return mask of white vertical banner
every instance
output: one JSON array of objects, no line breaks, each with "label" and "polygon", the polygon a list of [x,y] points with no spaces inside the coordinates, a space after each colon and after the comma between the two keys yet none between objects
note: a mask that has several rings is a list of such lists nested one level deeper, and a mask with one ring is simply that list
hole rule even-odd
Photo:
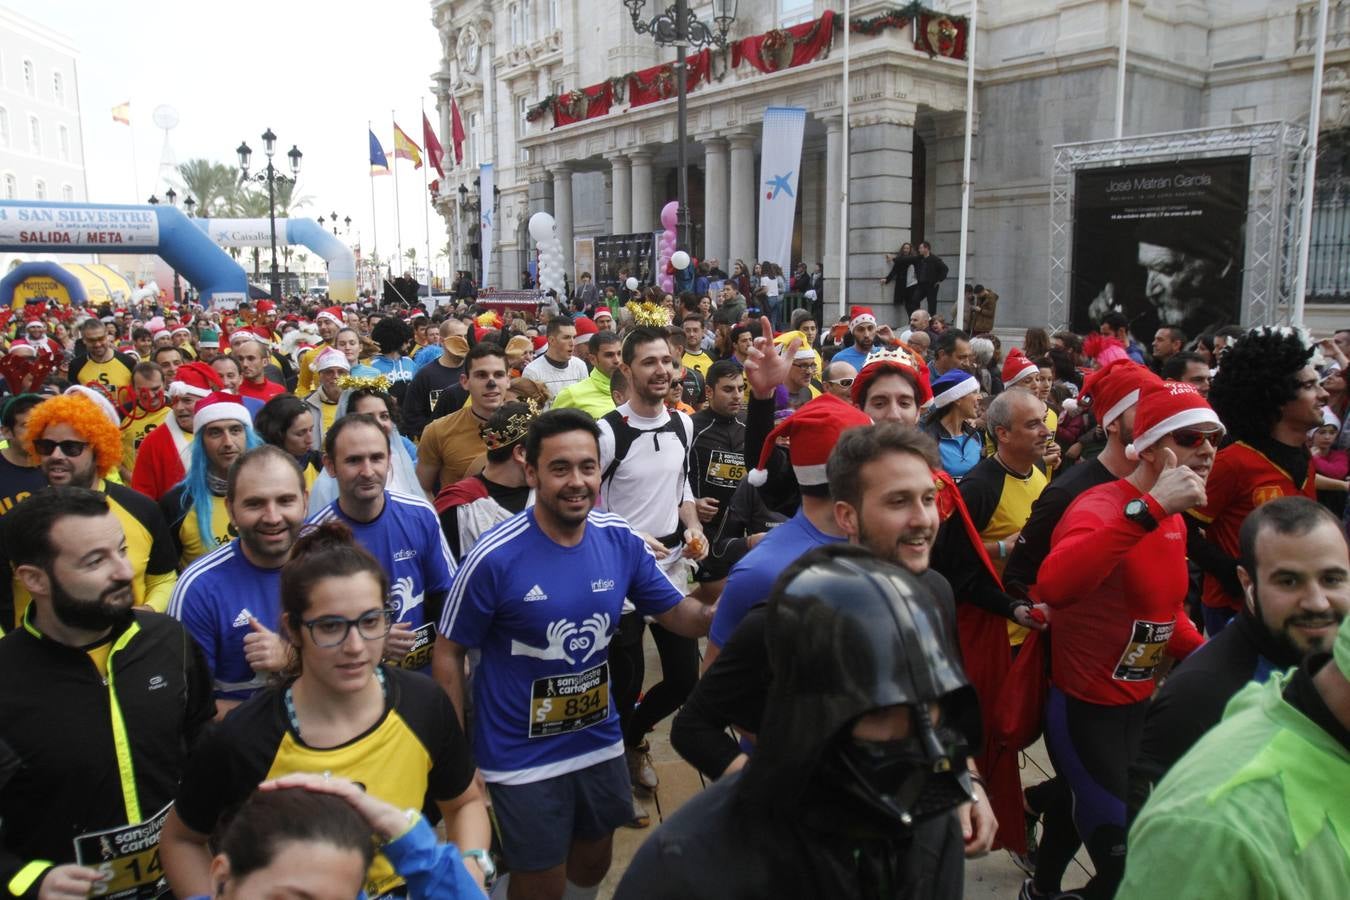
[{"label": "white vertical banner", "polygon": [[762,189],[760,195],[757,260],[777,263],[786,275],[791,272],[791,251],[806,112],[804,108],[790,107],[768,107],[765,112],[762,135],[761,168]]},{"label": "white vertical banner", "polygon": [[490,262],[494,236],[494,176],[492,164],[481,164],[480,169],[479,189],[480,219],[480,245],[482,272],[480,287],[490,286]]}]

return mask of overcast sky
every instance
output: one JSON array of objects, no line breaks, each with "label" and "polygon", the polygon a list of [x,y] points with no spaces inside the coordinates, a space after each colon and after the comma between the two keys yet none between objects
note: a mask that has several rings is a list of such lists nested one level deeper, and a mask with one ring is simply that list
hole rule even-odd
[{"label": "overcast sky", "polygon": [[[371,4],[294,0],[209,2],[192,0],[3,0],[3,5],[68,37],[79,50],[79,89],[90,201],[138,203],[163,187],[156,181],[165,135],[152,122],[153,109],[162,104],[176,108],[180,123],[168,135],[177,162],[199,157],[237,165],[235,149],[243,139],[254,149],[254,168],[263,162],[261,135],[269,126],[278,137],[277,163],[288,172],[283,154],[295,143],[304,154],[298,193],[312,198],[304,212],[313,217],[336,213],[353,218],[351,244],[359,237],[366,255],[374,242],[367,130],[369,120],[393,164],[391,114],[415,142],[422,144],[421,107],[437,125],[430,75],[439,67],[440,46],[427,0],[385,0]],[[398,161],[403,247],[417,246],[419,263],[426,257],[423,172]],[[375,178],[379,254],[388,258],[396,244],[393,176]],[[112,122],[111,108],[130,100],[132,127]],[[443,220],[431,210],[432,246],[445,243]],[[138,193],[133,175],[131,141],[134,137]]]}]

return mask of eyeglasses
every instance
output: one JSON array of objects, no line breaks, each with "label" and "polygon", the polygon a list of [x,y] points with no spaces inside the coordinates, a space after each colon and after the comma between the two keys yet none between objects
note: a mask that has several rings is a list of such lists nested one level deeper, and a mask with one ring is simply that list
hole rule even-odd
[{"label": "eyeglasses", "polygon": [[1172,432],[1171,436],[1175,443],[1180,447],[1188,449],[1196,447],[1203,441],[1208,441],[1212,447],[1217,447],[1222,438],[1224,432],[1219,430],[1209,431],[1202,431],[1186,429]]},{"label": "eyeglasses", "polygon": [[792,365],[797,368],[808,371],[814,371],[817,366],[813,363],[793,363]]},{"label": "eyeglasses", "polygon": [[846,377],[844,378],[827,380],[827,383],[838,385],[845,388],[851,387],[854,382],[854,377]]},{"label": "eyeglasses", "polygon": [[80,457],[90,445],[86,442],[75,440],[67,440],[57,441],[45,439],[34,439],[33,444],[39,456],[49,456],[59,447],[63,455],[69,458]]},{"label": "eyeglasses", "polygon": [[366,612],[356,619],[348,619],[337,615],[321,616],[302,623],[308,630],[313,641],[317,647],[328,649],[344,644],[353,626],[364,640],[377,640],[387,635],[391,629],[396,612],[390,608]]}]

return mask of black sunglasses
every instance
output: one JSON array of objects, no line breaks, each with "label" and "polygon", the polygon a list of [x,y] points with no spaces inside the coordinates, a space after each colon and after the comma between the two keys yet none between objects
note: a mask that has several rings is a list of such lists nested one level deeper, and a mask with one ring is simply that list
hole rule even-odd
[{"label": "black sunglasses", "polygon": [[1213,447],[1217,447],[1223,436],[1223,431],[1202,431],[1187,429],[1174,432],[1170,435],[1179,447],[1188,449],[1196,447],[1203,441],[1208,441]]},{"label": "black sunglasses", "polygon": [[90,445],[86,442],[75,440],[54,441],[49,439],[42,438],[33,440],[34,448],[40,456],[49,456],[59,447],[64,456],[71,458],[80,457]]}]

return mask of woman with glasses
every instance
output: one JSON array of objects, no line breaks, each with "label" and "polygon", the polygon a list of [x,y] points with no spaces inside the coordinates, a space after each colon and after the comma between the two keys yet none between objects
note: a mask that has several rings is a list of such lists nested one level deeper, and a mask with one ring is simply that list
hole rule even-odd
[{"label": "woman with glasses", "polygon": [[[431,679],[380,665],[386,637],[397,612],[387,604],[390,583],[376,559],[354,542],[346,525],[329,521],[299,538],[280,578],[283,631],[293,650],[293,665],[286,681],[261,691],[233,711],[190,757],[175,806],[164,826],[160,854],[171,886],[179,897],[212,892],[208,837],[219,825],[222,815],[248,797],[261,781],[293,773],[330,773],[360,784],[371,796],[409,811],[410,821],[429,798],[444,819],[446,836],[469,859],[468,872],[481,884],[494,869],[485,850],[491,837],[484,801],[473,781],[474,769],[469,749],[448,698]],[[371,897],[405,897],[402,881],[383,855],[377,856],[366,874],[365,893]]]}]

